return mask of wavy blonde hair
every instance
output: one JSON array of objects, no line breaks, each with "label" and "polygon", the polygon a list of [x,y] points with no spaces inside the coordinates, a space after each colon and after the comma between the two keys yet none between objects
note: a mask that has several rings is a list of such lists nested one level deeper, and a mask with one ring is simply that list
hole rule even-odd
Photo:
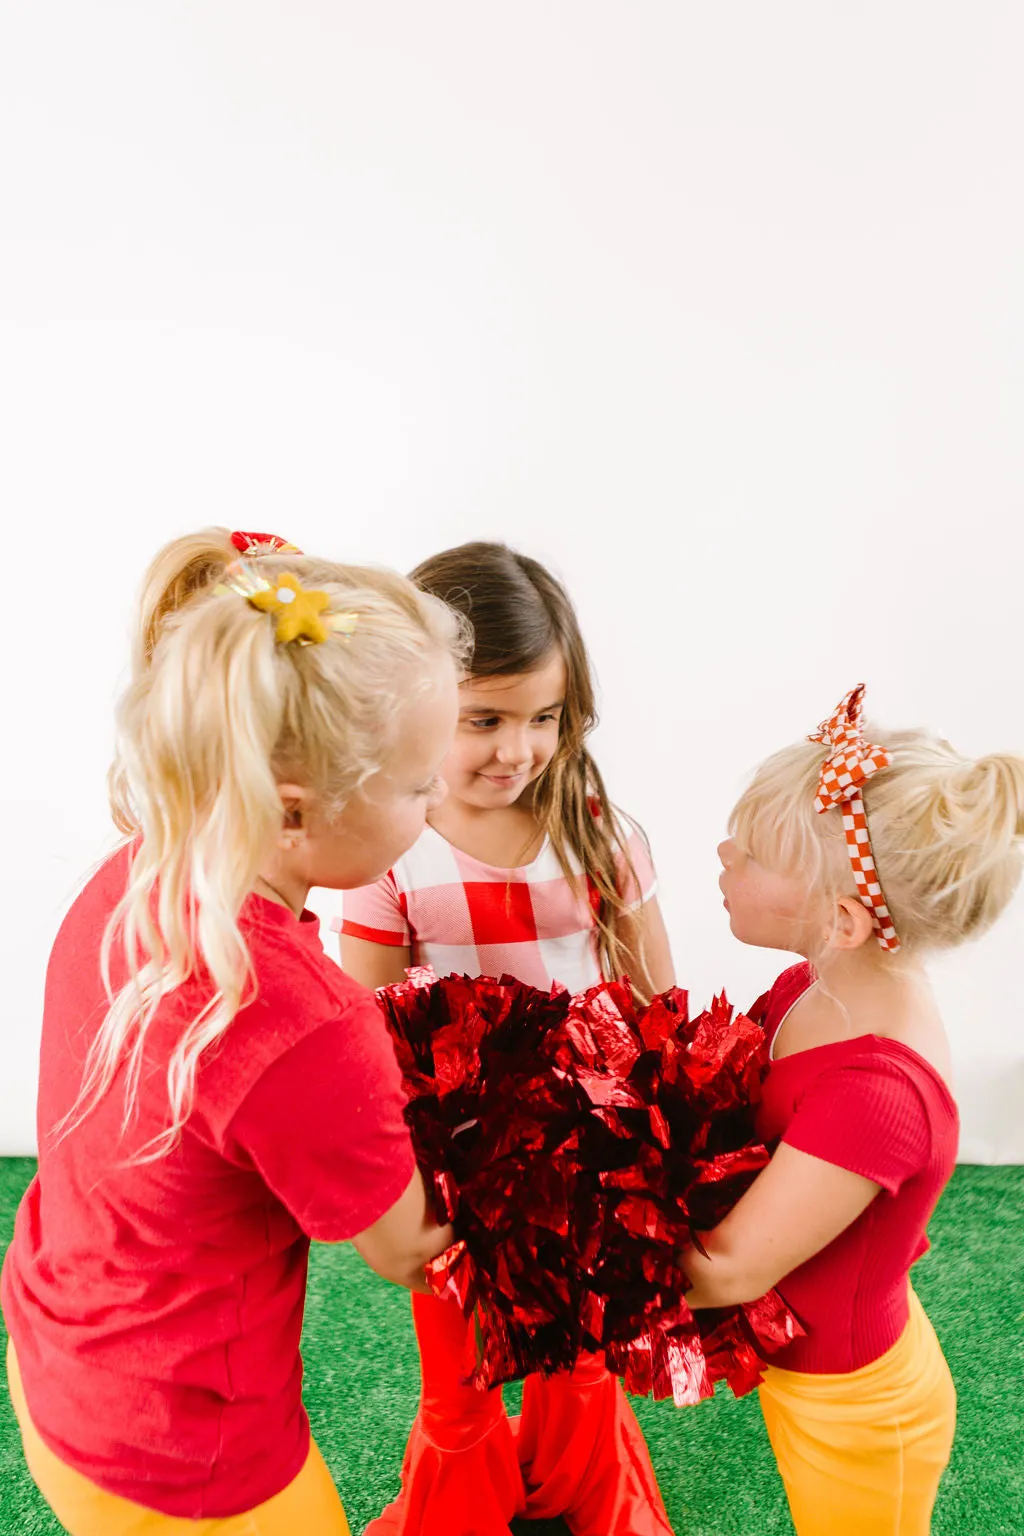
[{"label": "wavy blonde hair", "polygon": [[[983,933],[1004,910],[1018,886],[1024,866],[1024,757],[999,753],[972,760],[959,755],[948,742],[923,731],[889,732],[866,726],[866,738],[886,748],[892,762],[869,779],[862,790],[875,865],[904,952],[908,953],[949,948]],[[813,806],[826,747],[805,741],[780,751],[763,764],[731,814],[730,832],[739,846],[766,867],[807,878],[808,891],[834,896],[856,894],[840,812],[834,808],[820,815]]]},{"label": "wavy blonde hair", "polygon": [[[353,793],[383,766],[399,732],[404,706],[425,683],[428,666],[441,653],[465,659],[465,627],[455,614],[396,574],[289,554],[259,556],[260,574],[293,572],[304,585],[329,592],[332,610],[358,613],[356,634],[309,646],[276,643],[274,619],[235,594],[214,592],[236,554],[226,529],[211,529],[170,543],[152,562],[143,586],[131,681],[118,707],[116,753],[109,780],[114,823],[134,842],[128,886],[106,928],[100,961],[110,1006],[90,1049],[78,1101],[63,1126],[66,1133],[108,1091],[122,1065],[126,1071],[123,1131],[134,1113],[146,1039],[161,1001],[187,982],[199,979],[205,1000],[175,1045],[166,1070],[170,1117],[167,1129],[143,1149],[144,1157],[158,1157],[172,1145],[191,1111],[198,1061],[256,992],[251,960],[238,919],[269,841],[282,819],[278,783],[292,780],[312,789],[317,814],[336,819]],[[114,959],[127,979],[114,986]]]}]

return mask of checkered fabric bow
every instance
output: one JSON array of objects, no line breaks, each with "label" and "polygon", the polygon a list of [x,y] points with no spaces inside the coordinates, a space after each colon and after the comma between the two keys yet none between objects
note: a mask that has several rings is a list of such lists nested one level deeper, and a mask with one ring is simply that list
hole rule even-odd
[{"label": "checkered fabric bow", "polygon": [[833,713],[807,740],[826,745],[830,750],[823,763],[815,805],[820,814],[834,807],[841,809],[848,850],[859,897],[871,913],[878,943],[887,951],[899,950],[900,942],[882,890],[872,853],[865,809],[859,787],[870,777],[890,763],[889,755],[882,747],[867,743],[863,737],[862,722],[865,685],[859,684],[847,694]]}]

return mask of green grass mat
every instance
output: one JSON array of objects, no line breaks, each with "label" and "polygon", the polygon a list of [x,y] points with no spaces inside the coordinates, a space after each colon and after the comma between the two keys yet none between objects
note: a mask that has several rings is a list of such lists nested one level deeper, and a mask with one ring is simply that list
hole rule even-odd
[{"label": "green grass mat", "polygon": [[[959,1394],[959,1427],[952,1462],[943,1484],[933,1526],[936,1536],[1022,1536],[1024,1527],[1024,1167],[966,1167],[958,1169],[931,1225],[932,1251],[914,1270],[915,1285],[946,1351]],[[306,1398],[315,1435],[341,1489],[354,1533],[395,1493],[404,1441],[415,1410],[419,1382],[407,1297],[371,1275],[349,1247],[313,1247],[305,1328]],[[683,1412],[666,1403],[636,1402],[669,1512],[679,1536],[786,1536],[792,1529],[754,1394],[737,1402],[725,1390],[715,1399]],[[49,1536],[61,1529],[39,1500],[26,1472],[7,1394],[0,1391],[0,1536]],[[30,1159],[0,1160],[0,1253],[9,1241],[17,1202],[35,1167]],[[516,1529],[523,1536],[552,1536],[562,1525],[523,1521]],[[518,1394],[510,1390],[506,1400],[515,1408]]]}]

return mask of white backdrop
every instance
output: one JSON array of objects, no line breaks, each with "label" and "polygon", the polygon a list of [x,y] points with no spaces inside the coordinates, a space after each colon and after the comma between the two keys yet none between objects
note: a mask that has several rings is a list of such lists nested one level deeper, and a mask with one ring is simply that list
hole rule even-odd
[{"label": "white backdrop", "polygon": [[[701,999],[723,984],[742,1003],[780,968],[780,957],[737,947],[718,903],[714,849],[743,776],[767,752],[813,727],[850,685],[865,678],[876,719],[938,727],[967,752],[1024,747],[1019,665],[1021,588],[1024,96],[1019,89],[1024,10],[1008,0],[696,4],[696,0],[521,0],[514,6],[450,0],[123,0],[8,2],[0,24],[0,501],[5,522],[3,600],[5,877],[2,890],[3,1039],[0,1154],[33,1150],[35,1071],[45,958],[66,900],[108,836],[103,781],[134,589],[146,561],[166,537],[212,522],[282,532],[310,551],[408,566],[465,537],[502,537],[554,565],[577,598],[604,693],[597,750],[616,798],[643,821],[653,840],[680,979]],[[967,1160],[1024,1160],[1024,1016],[1018,970],[1024,908],[1019,902],[997,932],[935,969],[957,1051]]]}]

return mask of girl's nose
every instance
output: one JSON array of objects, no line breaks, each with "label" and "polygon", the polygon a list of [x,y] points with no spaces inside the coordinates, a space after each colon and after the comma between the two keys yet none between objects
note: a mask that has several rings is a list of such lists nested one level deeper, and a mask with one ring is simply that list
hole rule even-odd
[{"label": "girl's nose", "polygon": [[735,850],[733,840],[729,838],[722,841],[718,846],[717,852],[720,860],[724,868],[728,867],[733,858]]},{"label": "girl's nose", "polygon": [[527,762],[530,756],[526,741],[525,731],[520,728],[506,728],[502,733],[497,745],[496,756],[500,763],[511,766],[519,766]]}]

